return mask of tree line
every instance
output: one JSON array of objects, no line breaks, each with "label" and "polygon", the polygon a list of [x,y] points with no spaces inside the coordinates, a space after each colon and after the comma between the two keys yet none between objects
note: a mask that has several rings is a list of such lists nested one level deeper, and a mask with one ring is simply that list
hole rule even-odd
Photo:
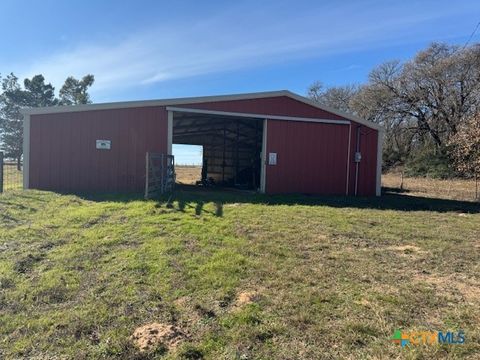
[{"label": "tree line", "polygon": [[438,43],[434,43],[407,61],[389,61],[374,68],[370,73],[366,83],[326,88],[318,81],[309,86],[308,96],[318,102],[361,117],[381,125],[386,129],[383,150],[384,171],[401,166],[407,174],[418,176],[445,177],[459,176],[474,177],[479,176],[480,166],[480,43],[463,47]]},{"label": "tree line", "polygon": [[94,76],[89,74],[80,79],[72,77],[68,77],[65,81],[59,92],[59,97],[55,96],[55,89],[50,83],[46,83],[43,75],[35,75],[30,79],[26,78],[23,82],[23,87],[20,83],[18,77],[12,73],[3,78],[0,75],[0,149],[4,151],[5,157],[17,160],[17,168],[20,170],[23,147],[23,117],[20,111],[22,108],[33,107],[42,107],[62,105],[74,105],[91,103],[91,99],[88,91],[94,82]]}]

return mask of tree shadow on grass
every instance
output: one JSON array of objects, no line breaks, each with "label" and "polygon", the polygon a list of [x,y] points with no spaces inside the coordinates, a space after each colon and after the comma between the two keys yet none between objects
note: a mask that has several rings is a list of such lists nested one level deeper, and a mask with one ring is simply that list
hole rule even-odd
[{"label": "tree shadow on grass", "polygon": [[[203,213],[208,213],[215,216],[219,217],[223,217],[223,203],[215,202],[215,212],[204,209],[205,202],[201,200],[192,201],[192,199],[187,199],[181,196],[175,196],[179,194],[175,193],[170,195],[167,201],[164,203],[167,208],[176,209],[184,213],[186,208],[193,208],[195,212],[195,215],[199,216]],[[163,202],[161,198],[153,200],[158,201],[158,205],[161,206]],[[175,208],[175,201],[177,205]]]},{"label": "tree shadow on grass", "polygon": [[[174,207],[183,212],[186,206],[195,208],[195,213],[198,215],[205,211],[204,204],[209,203],[215,203],[215,216],[223,216],[223,205],[238,203],[259,204],[270,206],[283,205],[292,206],[296,205],[313,206],[327,206],[339,208],[350,208],[407,211],[430,211],[437,212],[480,213],[480,203],[464,201],[413,196],[393,192],[385,188],[381,197],[326,196],[316,196],[300,194],[280,195],[268,195],[247,191],[207,188],[192,186],[180,186],[171,194],[158,197],[149,201],[156,201],[160,204],[178,204]],[[103,201],[126,202],[143,200],[140,195],[132,194],[105,194],[91,195],[79,194],[82,198],[92,201]]]}]

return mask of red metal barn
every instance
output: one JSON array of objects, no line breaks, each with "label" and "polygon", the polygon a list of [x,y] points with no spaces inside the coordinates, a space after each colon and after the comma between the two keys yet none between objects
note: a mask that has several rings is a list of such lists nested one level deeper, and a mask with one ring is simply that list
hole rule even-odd
[{"label": "red metal barn", "polygon": [[146,173],[146,152],[172,154],[172,143],[203,145],[204,173],[216,183],[252,189],[271,194],[282,193],[298,193],[372,196],[380,194],[382,128],[376,124],[327,108],[288,91],[160,100],[83,105],[28,109],[24,113],[24,188],[74,192],[139,192],[144,190]]}]

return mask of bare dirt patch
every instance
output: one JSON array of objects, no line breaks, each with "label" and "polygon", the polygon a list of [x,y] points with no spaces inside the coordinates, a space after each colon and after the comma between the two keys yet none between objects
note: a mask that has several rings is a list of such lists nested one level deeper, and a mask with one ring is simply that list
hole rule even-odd
[{"label": "bare dirt patch", "polygon": [[258,292],[254,291],[244,291],[239,293],[233,305],[233,309],[238,309],[249,304],[251,304],[258,300]]},{"label": "bare dirt patch", "polygon": [[175,350],[178,346],[186,337],[185,333],[173,325],[157,323],[151,323],[138,327],[134,332],[131,338],[136,346],[143,352],[152,350],[160,346],[162,346],[169,350]]}]

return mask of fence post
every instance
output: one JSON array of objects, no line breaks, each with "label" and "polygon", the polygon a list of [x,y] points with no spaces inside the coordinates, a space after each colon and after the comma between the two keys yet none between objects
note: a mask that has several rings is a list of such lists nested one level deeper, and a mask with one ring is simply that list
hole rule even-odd
[{"label": "fence post", "polygon": [[4,179],[4,153],[0,151],[0,193],[4,192],[3,191]]}]

